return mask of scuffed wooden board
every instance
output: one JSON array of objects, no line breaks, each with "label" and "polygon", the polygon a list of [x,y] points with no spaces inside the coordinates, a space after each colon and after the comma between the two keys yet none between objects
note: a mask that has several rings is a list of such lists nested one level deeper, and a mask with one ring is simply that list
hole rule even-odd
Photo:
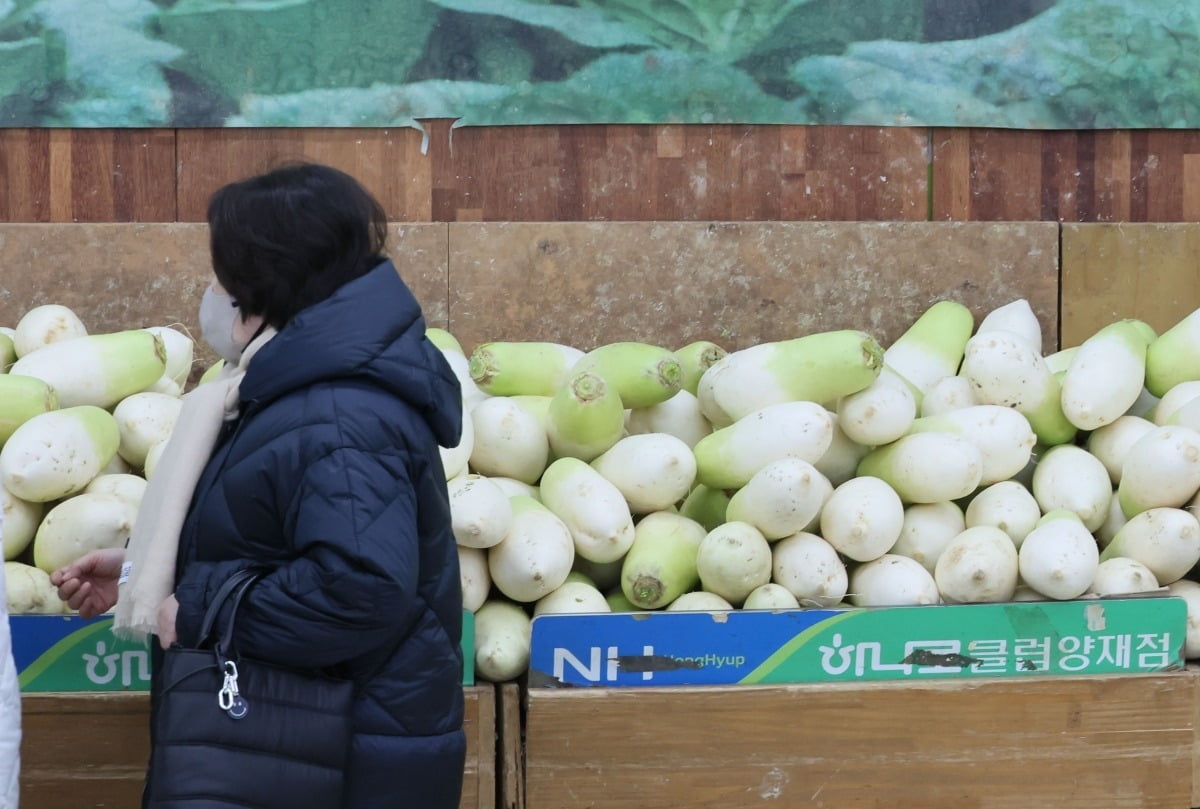
[{"label": "scuffed wooden board", "polygon": [[[466,758],[460,809],[495,809],[495,762],[496,700],[494,687],[490,685],[464,686],[464,731],[467,739]],[[396,784],[397,795],[402,797],[404,785]]]},{"label": "scuffed wooden board", "polygon": [[522,694],[520,685],[516,683],[504,683],[497,686],[497,736],[499,747],[497,759],[498,763],[498,809],[525,809],[524,787],[524,737],[522,725]]},{"label": "scuffed wooden board", "polygon": [[530,689],[528,706],[526,807],[532,809],[586,806],[595,809],[641,809],[652,806],[712,809],[823,807],[830,809],[1023,809],[1048,806],[1058,809],[1183,809],[1191,805],[1195,677],[1190,673],[1147,676],[1027,679],[981,683],[896,683],[664,689]]},{"label": "scuffed wooden board", "polygon": [[[139,805],[149,753],[149,694],[141,692],[93,694],[35,694],[22,697],[23,737],[22,741],[21,800],[22,809],[86,809],[106,807],[133,807]],[[467,741],[466,761],[460,809],[495,809],[495,694],[492,685],[464,687],[464,730]],[[404,786],[397,783],[397,794],[402,796]]]},{"label": "scuffed wooden board", "polygon": [[[73,308],[92,334],[156,325],[178,325],[199,339],[197,316],[202,291],[211,279],[207,225],[187,223],[150,223],[72,224],[0,224],[0,325],[14,327],[22,315],[34,306],[53,303]],[[395,223],[389,227],[389,250],[401,274],[423,306],[429,325],[443,326],[447,323],[446,252],[446,224]],[[204,352],[206,362],[214,359]]]},{"label": "scuffed wooden board", "polygon": [[1064,224],[1062,235],[1062,337],[1064,346],[1077,345],[1100,328],[1120,318],[1142,318],[1160,334],[1200,306],[1200,274],[1196,271],[1200,253],[1200,225],[1184,223],[1136,224]]},{"label": "scuffed wooden board", "polygon": [[831,329],[852,328],[868,331],[886,345],[900,335],[930,304],[945,298],[961,301],[980,318],[990,309],[1022,297],[1029,300],[1042,325],[1045,351],[1058,345],[1058,226],[1052,223],[846,223],[842,222],[664,223],[450,223],[450,329],[468,351],[479,342],[498,340],[551,340],[586,350],[613,341],[642,340],[677,348],[699,338],[713,340],[729,349]]},{"label": "scuffed wooden board", "polygon": [[1193,684],[1193,718],[1192,777],[1192,788],[1191,807],[1200,807],[1200,666],[1190,662],[1186,667]]}]

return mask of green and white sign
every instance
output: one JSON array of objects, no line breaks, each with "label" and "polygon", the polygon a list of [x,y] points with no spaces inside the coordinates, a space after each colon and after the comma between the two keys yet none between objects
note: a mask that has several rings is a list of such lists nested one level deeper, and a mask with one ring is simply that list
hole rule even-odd
[{"label": "green and white sign", "polygon": [[629,686],[830,682],[1073,675],[1153,673],[1182,668],[1187,614],[1185,601],[1171,597],[834,610],[738,611],[723,613],[653,613],[541,616],[534,620],[531,661],[531,684],[549,686]]}]

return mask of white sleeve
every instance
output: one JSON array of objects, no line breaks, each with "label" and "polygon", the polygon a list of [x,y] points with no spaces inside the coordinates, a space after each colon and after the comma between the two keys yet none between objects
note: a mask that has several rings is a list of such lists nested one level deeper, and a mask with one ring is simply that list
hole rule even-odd
[{"label": "white sleeve", "polygon": [[8,619],[4,577],[0,575],[0,809],[17,809],[19,790],[19,759],[21,735],[21,707],[16,668],[12,653],[11,629]]}]

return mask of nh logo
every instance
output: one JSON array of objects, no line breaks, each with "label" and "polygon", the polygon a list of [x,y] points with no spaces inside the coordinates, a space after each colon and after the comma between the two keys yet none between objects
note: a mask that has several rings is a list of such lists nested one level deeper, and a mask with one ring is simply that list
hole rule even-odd
[{"label": "nh logo", "polygon": [[[566,667],[569,665],[579,677],[591,683],[608,682],[617,682],[621,656],[617,646],[600,647],[592,646],[586,663],[569,650],[561,647],[554,648],[553,661],[553,676],[557,681],[566,682]],[[644,645],[640,657],[651,657],[655,654],[651,645]],[[641,670],[643,681],[650,681],[653,676],[653,671],[639,668],[634,670]],[[625,656],[632,660],[636,660],[638,656]]]}]

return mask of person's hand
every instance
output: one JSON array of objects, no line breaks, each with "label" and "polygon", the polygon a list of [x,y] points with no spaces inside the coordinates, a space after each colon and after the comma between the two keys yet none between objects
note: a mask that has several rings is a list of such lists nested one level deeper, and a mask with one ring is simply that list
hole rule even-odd
[{"label": "person's hand", "polygon": [[173,594],[162,601],[157,610],[157,635],[161,648],[166,649],[177,639],[176,628],[176,618],[179,605]]},{"label": "person's hand", "polygon": [[118,581],[125,558],[125,549],[118,548],[92,551],[72,563],[54,571],[50,577],[51,583],[57,588],[58,596],[84,618],[93,618],[110,610],[116,605],[118,594]]}]

